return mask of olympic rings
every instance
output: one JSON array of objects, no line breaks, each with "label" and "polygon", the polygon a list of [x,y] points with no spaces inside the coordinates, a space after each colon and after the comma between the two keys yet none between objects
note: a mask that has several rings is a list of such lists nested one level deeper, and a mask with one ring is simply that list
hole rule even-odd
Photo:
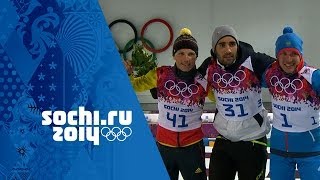
[{"label": "olympic rings", "polygon": [[180,94],[185,98],[190,98],[193,94],[197,94],[199,90],[199,87],[195,84],[190,84],[189,86],[184,82],[179,82],[176,84],[173,80],[169,80],[165,82],[165,87],[169,92],[172,96],[178,96]]},{"label": "olympic rings", "polygon": [[228,86],[233,87],[238,87],[242,81],[246,78],[246,75],[244,71],[242,70],[238,70],[234,75],[230,73],[224,73],[222,76],[218,73],[214,73],[212,77],[213,78],[213,82],[217,83],[219,87],[224,88]]},{"label": "olympic rings", "polygon": [[[173,30],[169,23],[164,20],[159,18],[149,20],[147,23],[144,24],[142,29],[141,32],[141,37],[138,37],[137,30],[133,24],[127,20],[123,19],[119,19],[114,21],[110,23],[109,28],[110,30],[112,26],[118,23],[124,23],[129,25],[132,29],[135,35],[133,43],[129,41],[127,44],[131,44],[126,48],[125,46],[123,50],[119,48],[119,53],[125,53],[130,51],[131,50],[132,50],[134,44],[139,40],[141,40],[143,46],[148,50],[153,53],[160,53],[168,49],[172,43],[173,39]],[[169,39],[168,43],[163,47],[159,49],[155,49],[152,43],[145,38],[143,37],[145,33],[147,28],[151,23],[156,23],[154,22],[159,22],[163,24],[168,28],[170,36]]]},{"label": "olympic rings", "polygon": [[291,95],[295,93],[297,92],[295,91],[301,90],[303,87],[303,82],[299,79],[295,79],[291,81],[290,79],[286,78],[285,77],[280,79],[276,76],[272,76],[270,79],[270,83],[272,87],[273,86],[276,92],[280,93],[284,91],[288,94]]},{"label": "olympic rings", "polygon": [[[122,54],[123,54],[123,57],[126,61],[126,53],[128,52],[127,49],[133,46],[133,44],[137,42],[137,41],[141,41],[141,40],[140,36],[136,42],[135,39],[132,39],[125,45],[124,50]],[[147,39],[143,39],[153,48],[154,48],[154,45]],[[153,53],[153,59],[156,59],[156,53]]]},{"label": "olympic rings", "polygon": [[[132,131],[130,127],[125,127],[122,129],[118,127],[114,127],[111,129],[108,127],[102,127],[100,131],[101,135],[105,137],[108,141],[114,141],[116,139],[119,141],[123,141],[132,134]],[[109,130],[104,134],[103,131],[105,129]]]},{"label": "olympic rings", "polygon": [[[169,48],[169,47],[171,44],[173,40],[173,32],[172,28],[167,22],[162,19],[156,18],[157,19],[152,19],[147,22],[143,27],[141,31],[142,42],[145,48],[150,51],[155,53],[159,53],[164,51]],[[152,48],[149,46],[144,42],[144,38],[143,37],[146,30],[148,26],[152,23],[154,23],[155,22],[159,22],[164,24],[168,29],[170,33],[170,38],[166,46],[162,47],[164,48],[156,49]]]},{"label": "olympic rings", "polygon": [[[123,23],[127,24],[131,27],[133,31],[135,36],[134,37],[134,43],[136,43],[138,39],[138,35],[137,30],[133,24],[127,20],[123,19],[120,19],[116,20],[110,23],[109,28],[110,30],[112,26],[118,23]],[[132,50],[133,46],[133,43],[132,45],[127,48],[126,48],[123,50],[122,51],[119,47],[119,53],[127,52],[131,50]]]}]

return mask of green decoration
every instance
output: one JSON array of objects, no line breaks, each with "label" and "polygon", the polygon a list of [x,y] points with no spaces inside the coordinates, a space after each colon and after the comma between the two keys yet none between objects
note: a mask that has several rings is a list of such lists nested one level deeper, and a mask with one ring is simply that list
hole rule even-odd
[{"label": "green decoration", "polygon": [[139,44],[134,44],[132,54],[132,64],[134,68],[134,75],[138,77],[146,74],[151,70],[157,67],[157,59],[154,54],[150,54],[145,50],[143,45]]}]

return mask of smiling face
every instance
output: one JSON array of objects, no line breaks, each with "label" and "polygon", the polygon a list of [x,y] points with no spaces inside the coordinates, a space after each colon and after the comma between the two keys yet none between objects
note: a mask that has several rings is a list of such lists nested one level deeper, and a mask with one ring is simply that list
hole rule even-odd
[{"label": "smiling face", "polygon": [[225,36],[227,37],[224,37],[219,40],[214,48],[215,48],[214,52],[215,52],[220,63],[225,66],[229,66],[233,64],[237,57],[237,52],[238,46],[236,41],[233,37],[229,36]]},{"label": "smiling face", "polygon": [[301,61],[301,56],[297,50],[292,48],[286,48],[282,50],[278,53],[278,61],[281,68],[284,72],[288,74],[292,74],[297,72],[298,66]]},{"label": "smiling face", "polygon": [[191,49],[180,49],[175,53],[173,57],[176,62],[176,64],[177,68],[184,72],[188,72],[194,68],[195,66],[195,62],[197,58],[197,56],[195,52]]}]

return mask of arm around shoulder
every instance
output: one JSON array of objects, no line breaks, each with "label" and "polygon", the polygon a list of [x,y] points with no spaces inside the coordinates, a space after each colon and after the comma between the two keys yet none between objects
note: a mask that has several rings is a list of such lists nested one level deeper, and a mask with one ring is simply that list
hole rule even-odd
[{"label": "arm around shoulder", "polygon": [[258,76],[261,81],[263,74],[266,70],[276,59],[270,56],[263,53],[258,52],[254,52],[253,57],[252,61],[251,59],[253,69],[254,71]]},{"label": "arm around shoulder", "polygon": [[205,59],[198,69],[197,69],[199,73],[203,76],[207,75],[206,74],[207,69],[212,59],[213,58],[209,57]]}]

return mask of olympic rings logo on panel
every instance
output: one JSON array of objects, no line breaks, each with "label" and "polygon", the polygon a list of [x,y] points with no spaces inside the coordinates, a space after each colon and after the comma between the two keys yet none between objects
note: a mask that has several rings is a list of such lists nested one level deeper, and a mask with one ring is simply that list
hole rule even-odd
[{"label": "olympic rings logo on panel", "polygon": [[242,70],[238,70],[234,75],[230,73],[224,73],[222,76],[218,73],[214,73],[212,77],[213,78],[213,82],[217,83],[219,87],[224,88],[228,87],[226,86],[233,87],[238,87],[242,81],[246,78],[246,75],[244,71]]},{"label": "olympic rings logo on panel", "polygon": [[173,80],[169,80],[167,81],[166,82],[164,87],[169,91],[169,93],[173,96],[178,96],[180,94],[185,98],[190,98],[193,94],[197,94],[199,91],[199,87],[195,84],[186,85],[188,84],[184,82],[179,82],[176,84]]},{"label": "olympic rings logo on panel", "polygon": [[271,87],[272,86],[273,86],[276,92],[280,93],[284,91],[286,93],[290,95],[296,93],[296,91],[301,90],[303,87],[303,82],[299,79],[295,79],[291,81],[290,79],[286,78],[285,77],[280,79],[276,76],[272,76],[270,80]]},{"label": "olympic rings logo on panel", "polygon": [[132,134],[132,131],[130,127],[126,127],[122,128],[122,129],[118,127],[114,127],[111,129],[108,127],[102,127],[100,131],[101,135],[105,137],[108,141],[115,141],[117,139],[119,141],[123,141]]},{"label": "olympic rings logo on panel", "polygon": [[[132,135],[132,130],[129,126],[131,125],[133,116],[131,110],[114,110],[110,111],[106,114],[107,119],[100,119],[100,112],[96,110],[92,112],[87,110],[86,111],[84,106],[79,106],[78,110],[75,109],[67,112],[63,111],[52,111],[50,110],[41,112],[42,118],[41,124],[44,126],[52,126],[53,135],[52,138],[55,141],[66,141],[70,142],[77,141],[89,141],[93,143],[93,145],[99,145],[100,141],[101,135],[109,141],[113,141],[117,140],[122,142]],[[115,126],[115,123],[122,127],[122,128]]]},{"label": "olympic rings logo on panel", "polygon": [[[168,49],[172,43],[173,41],[173,30],[170,24],[166,21],[162,19],[158,18],[155,18],[148,21],[143,25],[140,35],[140,37],[138,37],[138,33],[136,27],[130,21],[123,19],[118,19],[110,23],[109,27],[110,31],[112,27],[116,24],[120,23],[124,23],[130,26],[134,33],[134,38],[128,41],[128,42],[123,49],[119,48],[119,53],[123,53],[125,57],[125,53],[130,51],[131,50],[132,50],[134,44],[137,43],[138,40],[141,40],[142,43],[145,48],[151,52],[156,53],[160,53]],[[153,44],[148,40],[144,37],[148,27],[149,26],[153,23],[157,23],[155,22],[161,23],[165,25],[169,31],[169,40],[165,46],[161,48],[157,49],[155,49]]]}]

